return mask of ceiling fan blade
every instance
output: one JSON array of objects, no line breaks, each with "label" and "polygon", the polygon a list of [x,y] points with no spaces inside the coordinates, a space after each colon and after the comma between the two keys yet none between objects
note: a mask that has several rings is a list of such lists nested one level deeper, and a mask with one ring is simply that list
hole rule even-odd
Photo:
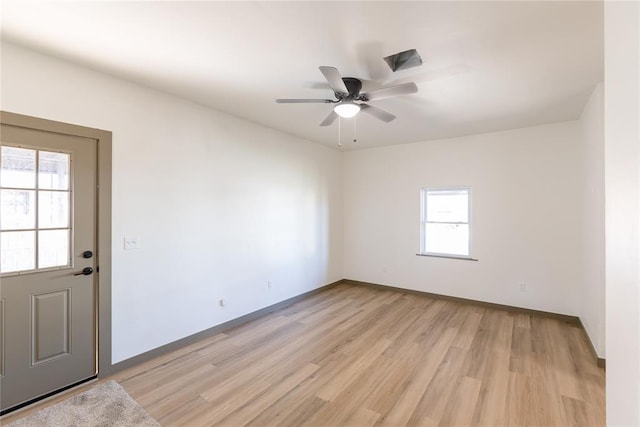
[{"label": "ceiling fan blade", "polygon": [[385,122],[390,122],[396,118],[396,116],[392,114],[367,104],[361,103],[359,105],[362,111],[373,116],[374,117]]},{"label": "ceiling fan blade", "polygon": [[335,67],[321,66],[319,68],[325,78],[329,83],[334,92],[346,95],[350,94],[338,70]]},{"label": "ceiling fan blade", "polygon": [[396,96],[416,93],[418,89],[416,84],[412,82],[382,88],[365,93],[363,96],[368,101],[377,100]]},{"label": "ceiling fan blade", "polygon": [[332,124],[338,117],[337,113],[336,113],[332,110],[328,116],[320,123],[320,126],[328,126]]},{"label": "ceiling fan blade", "polygon": [[278,103],[333,103],[337,101],[335,101],[327,99],[276,99],[277,104]]}]

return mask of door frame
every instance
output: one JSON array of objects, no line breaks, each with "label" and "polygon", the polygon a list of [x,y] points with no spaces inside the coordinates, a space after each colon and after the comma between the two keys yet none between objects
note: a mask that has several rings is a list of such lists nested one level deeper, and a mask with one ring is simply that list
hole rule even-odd
[{"label": "door frame", "polygon": [[50,120],[4,111],[0,111],[0,123],[8,125],[92,139],[97,141],[97,228],[96,232],[97,244],[97,264],[100,270],[96,276],[97,284],[97,318],[96,326],[97,346],[96,350],[98,377],[103,378],[109,375],[112,367],[111,350],[111,279],[112,219],[111,215],[112,193],[112,132],[108,131]]}]

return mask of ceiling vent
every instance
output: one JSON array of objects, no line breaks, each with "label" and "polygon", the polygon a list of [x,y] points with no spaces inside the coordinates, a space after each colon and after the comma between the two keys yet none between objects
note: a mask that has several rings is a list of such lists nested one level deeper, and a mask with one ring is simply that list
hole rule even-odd
[{"label": "ceiling vent", "polygon": [[418,66],[422,64],[422,60],[418,52],[414,49],[410,49],[396,54],[385,57],[383,59],[394,72]]}]

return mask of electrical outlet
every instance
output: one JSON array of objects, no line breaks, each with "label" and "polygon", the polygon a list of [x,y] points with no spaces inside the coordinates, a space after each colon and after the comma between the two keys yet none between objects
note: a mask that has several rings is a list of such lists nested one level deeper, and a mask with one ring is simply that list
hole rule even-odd
[{"label": "electrical outlet", "polygon": [[269,290],[272,286],[272,282],[271,281],[267,281],[267,287]]},{"label": "electrical outlet", "polygon": [[225,303],[224,299],[220,299],[218,303],[218,304],[220,308],[224,308],[225,307]]},{"label": "electrical outlet", "polygon": [[519,285],[521,293],[522,292],[526,292],[526,285],[525,283],[520,283]]}]

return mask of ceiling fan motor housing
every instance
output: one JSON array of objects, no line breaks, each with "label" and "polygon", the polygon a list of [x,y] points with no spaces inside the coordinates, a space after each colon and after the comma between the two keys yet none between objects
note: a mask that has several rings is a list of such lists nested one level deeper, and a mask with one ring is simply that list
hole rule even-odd
[{"label": "ceiling fan motor housing", "polygon": [[362,88],[362,83],[359,79],[348,77],[343,77],[342,79],[345,85],[349,92],[349,94],[347,95],[336,93],[336,96],[340,101],[345,100],[354,100],[359,99],[359,95]]}]

